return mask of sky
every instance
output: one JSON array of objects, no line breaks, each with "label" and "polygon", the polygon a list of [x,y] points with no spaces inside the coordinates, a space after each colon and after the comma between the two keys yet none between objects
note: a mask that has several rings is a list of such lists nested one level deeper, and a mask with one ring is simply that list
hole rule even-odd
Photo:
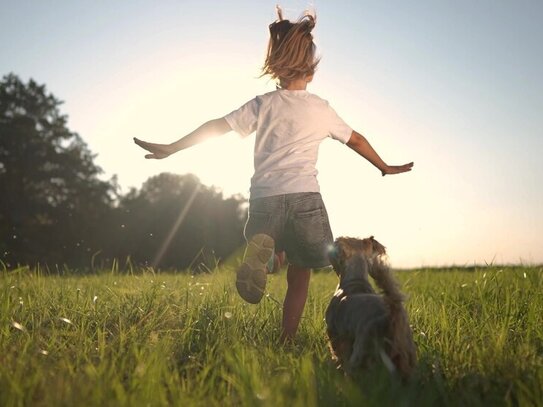
[{"label": "sky", "polygon": [[[388,165],[416,162],[412,173],[382,177],[377,169],[336,140],[325,140],[319,150],[318,177],[335,236],[373,236],[387,247],[391,265],[400,268],[521,263],[526,265],[543,264],[543,120],[543,2],[538,0],[378,1],[288,1],[280,2],[287,18],[296,19],[308,8],[316,11],[317,23],[314,34],[321,63],[308,90],[327,100],[345,121],[366,137]],[[117,174],[123,192],[140,187],[146,179],[161,172],[195,173],[204,184],[221,188],[226,196],[240,194],[247,198],[252,170],[253,137],[242,139],[233,132],[162,160],[144,160],[144,151],[132,144],[132,137],[163,143],[173,142],[208,120],[223,116],[255,96],[275,89],[271,80],[259,77],[268,38],[268,25],[275,20],[275,0],[194,1],[14,1],[0,0],[0,76],[13,72],[26,82],[31,77],[63,101],[61,111],[69,117],[68,127],[82,136],[104,171],[105,179]]]}]

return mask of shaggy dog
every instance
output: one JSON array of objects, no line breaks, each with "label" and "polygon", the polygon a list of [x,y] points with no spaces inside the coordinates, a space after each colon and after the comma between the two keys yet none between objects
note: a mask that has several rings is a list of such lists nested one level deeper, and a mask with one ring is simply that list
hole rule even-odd
[{"label": "shaggy dog", "polygon": [[[389,370],[397,370],[404,379],[409,377],[416,363],[416,351],[407,315],[402,303],[404,299],[395,280],[383,258],[386,253],[385,247],[372,237],[364,239],[360,239],[343,237],[336,239],[330,257],[331,262],[339,278],[339,285],[326,311],[327,331],[333,358],[348,375],[361,368],[368,367],[380,357]],[[369,274],[383,294],[376,293],[369,281]]]}]

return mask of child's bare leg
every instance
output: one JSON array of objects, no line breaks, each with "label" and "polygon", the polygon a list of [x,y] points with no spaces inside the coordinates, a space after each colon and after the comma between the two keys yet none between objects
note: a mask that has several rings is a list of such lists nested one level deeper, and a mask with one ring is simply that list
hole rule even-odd
[{"label": "child's bare leg", "polygon": [[275,252],[274,259],[273,267],[272,268],[269,272],[275,273],[279,271],[283,266],[285,262],[286,256],[284,251],[278,251],[280,252]]},{"label": "child's bare leg", "polygon": [[297,266],[289,264],[287,272],[287,281],[288,287],[283,306],[283,314],[282,327],[281,342],[285,342],[294,338],[297,331],[307,298],[311,269]]}]

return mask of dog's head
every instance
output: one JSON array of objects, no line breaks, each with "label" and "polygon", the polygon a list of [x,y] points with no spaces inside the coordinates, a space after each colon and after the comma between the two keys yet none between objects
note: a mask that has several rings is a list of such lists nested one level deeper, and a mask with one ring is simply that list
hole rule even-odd
[{"label": "dog's head", "polygon": [[330,261],[335,271],[342,281],[346,277],[345,275],[348,270],[357,270],[363,274],[362,278],[367,278],[368,266],[372,264],[374,259],[379,256],[386,255],[386,248],[372,236],[364,239],[348,237],[340,237],[336,239],[329,255]]}]

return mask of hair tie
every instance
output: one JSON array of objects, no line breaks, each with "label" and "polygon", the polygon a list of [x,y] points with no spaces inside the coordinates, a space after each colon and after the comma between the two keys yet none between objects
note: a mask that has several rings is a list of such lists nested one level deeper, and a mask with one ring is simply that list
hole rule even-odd
[{"label": "hair tie", "polygon": [[313,15],[307,13],[307,11],[303,18],[302,19],[302,20],[306,27],[308,33],[311,33],[316,24],[315,19],[313,16]]}]

